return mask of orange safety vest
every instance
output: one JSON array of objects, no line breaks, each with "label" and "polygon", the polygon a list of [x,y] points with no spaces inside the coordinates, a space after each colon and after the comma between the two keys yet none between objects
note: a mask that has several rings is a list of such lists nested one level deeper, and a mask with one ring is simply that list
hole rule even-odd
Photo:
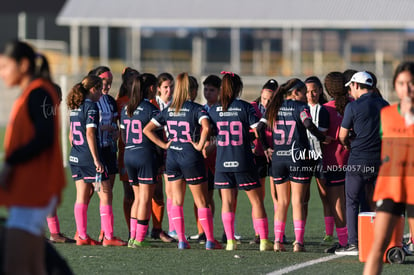
[{"label": "orange safety vest", "polygon": [[58,102],[58,98],[55,89],[50,82],[42,79],[36,79],[30,83],[14,103],[10,116],[10,120],[6,130],[4,145],[5,149],[6,159],[16,150],[27,144],[34,136],[34,126],[30,118],[28,104],[29,96],[33,90],[41,88],[48,92],[53,100],[53,107],[49,106],[44,109],[46,115],[50,115],[53,111],[54,123],[54,135],[53,144],[39,155],[28,161],[14,165],[12,169],[12,175],[6,191],[0,189],[0,205],[13,206],[38,207],[42,207],[47,205],[52,197],[56,195],[60,201],[61,193],[66,184],[66,179],[63,166],[63,161],[60,143],[60,117],[57,110]]},{"label": "orange safety vest", "polygon": [[410,204],[414,204],[414,125],[406,126],[405,120],[398,111],[398,104],[384,107],[381,112],[382,145],[381,154],[382,164],[379,171],[373,199],[376,201],[383,199],[392,199],[394,202]]}]

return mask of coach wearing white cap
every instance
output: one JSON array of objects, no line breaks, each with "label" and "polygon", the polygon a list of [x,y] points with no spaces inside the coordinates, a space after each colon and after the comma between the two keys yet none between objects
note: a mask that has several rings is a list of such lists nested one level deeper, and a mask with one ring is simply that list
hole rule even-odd
[{"label": "coach wearing white cap", "polygon": [[[389,104],[377,94],[373,92],[373,80],[371,76],[368,72],[362,71],[354,74],[349,82],[344,85],[351,88],[351,94],[355,100],[346,106],[339,136],[340,142],[350,150],[350,155],[346,169],[346,179],[345,183],[346,197],[346,216],[348,232],[348,246],[337,248],[334,254],[343,255],[358,255],[358,217],[360,206],[368,209],[361,209],[364,211],[375,211],[369,208],[373,205],[372,200],[373,190],[380,163],[381,141],[379,133],[380,123],[380,110]],[[352,138],[349,137],[352,131]]]}]

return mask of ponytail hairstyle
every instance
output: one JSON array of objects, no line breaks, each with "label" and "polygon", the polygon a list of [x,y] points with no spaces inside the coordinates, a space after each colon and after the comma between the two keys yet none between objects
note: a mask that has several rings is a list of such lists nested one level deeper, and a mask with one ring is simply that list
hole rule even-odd
[{"label": "ponytail hairstyle", "polygon": [[284,100],[287,96],[291,95],[293,91],[303,88],[305,85],[301,80],[297,78],[294,78],[289,80],[285,83],[279,86],[276,92],[269,103],[266,109],[266,118],[268,122],[269,127],[273,128],[277,118],[279,110]]},{"label": "ponytail hairstyle", "polygon": [[67,98],[67,105],[70,110],[76,109],[79,108],[86,98],[92,88],[97,87],[102,87],[102,80],[100,77],[93,75],[89,75],[85,77],[84,77],[82,81],[73,86],[71,90],[69,92]]},{"label": "ponytail hairstyle", "polygon": [[369,71],[366,71],[371,77],[373,81],[372,86],[372,87],[368,89],[372,89],[373,93],[381,98],[383,98],[381,93],[377,86],[377,78],[375,74]]},{"label": "ponytail hairstyle", "polygon": [[12,41],[7,43],[2,51],[3,55],[13,59],[18,63],[25,59],[29,62],[28,72],[27,73],[35,78],[42,78],[51,81],[51,78],[48,61],[44,55],[36,53],[32,47],[28,43],[17,40]]},{"label": "ponytail hairstyle", "polygon": [[136,70],[129,67],[125,67],[122,73],[121,79],[122,77],[122,82],[117,95],[116,98],[116,99],[126,96],[130,97],[130,93],[132,85],[132,81],[135,76],[139,75],[139,72]]},{"label": "ponytail hairstyle", "polygon": [[231,72],[221,72],[221,74],[224,74],[222,81],[219,98],[223,111],[227,111],[229,106],[234,100],[235,99],[240,96],[243,88],[243,84],[241,79],[240,76]]},{"label": "ponytail hairstyle", "polygon": [[189,82],[189,77],[187,73],[180,73],[177,77],[173,95],[172,102],[170,107],[175,109],[175,113],[176,113],[181,109],[184,102],[190,99],[190,92],[189,88],[190,86]]},{"label": "ponytail hairstyle", "polygon": [[335,100],[335,106],[336,110],[339,114],[343,116],[344,114],[345,107],[349,102],[348,90],[345,86],[346,80],[344,74],[340,72],[330,72],[325,78],[325,83],[324,81],[325,89],[330,96]]},{"label": "ponytail hairstyle", "polygon": [[[152,99],[154,97],[156,90],[153,91],[150,90],[152,86],[153,87],[156,89],[157,81],[157,80],[156,76],[150,73],[143,73],[142,75],[141,73],[142,81],[142,89],[144,97],[144,98],[148,99]],[[153,94],[150,93],[152,92]]]},{"label": "ponytail hairstyle", "polygon": [[132,83],[130,95],[130,98],[126,106],[127,114],[130,117],[132,117],[134,112],[139,105],[144,99],[143,86],[143,80],[141,75],[136,75],[136,76],[132,78]]},{"label": "ponytail hairstyle", "polygon": [[306,84],[309,83],[314,83],[318,88],[322,90],[322,91],[319,97],[318,102],[321,106],[322,105],[328,102],[328,101],[325,94],[323,90],[323,86],[320,80],[317,76],[311,76],[307,78],[304,83]]}]

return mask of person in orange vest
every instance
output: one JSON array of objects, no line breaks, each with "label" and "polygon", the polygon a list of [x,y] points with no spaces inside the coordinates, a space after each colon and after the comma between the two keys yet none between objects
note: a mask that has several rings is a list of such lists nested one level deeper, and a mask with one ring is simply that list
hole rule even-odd
[{"label": "person in orange vest", "polygon": [[391,238],[394,226],[401,217],[407,211],[408,222],[411,229],[414,228],[414,194],[412,185],[414,181],[414,86],[414,62],[403,62],[396,68],[393,79],[393,86],[400,100],[397,104],[386,107],[381,110],[381,125],[380,132],[382,140],[381,155],[382,164],[380,168],[374,192],[373,200],[376,202],[376,217],[374,227],[374,241],[364,269],[364,274],[379,274],[382,270],[382,259],[389,242]]},{"label": "person in orange vest", "polygon": [[0,76],[7,87],[19,87],[21,92],[14,104],[11,113],[5,136],[5,159],[0,172],[0,204],[8,208],[8,220],[6,225],[3,266],[2,273],[9,274],[46,274],[45,257],[44,228],[46,224],[46,218],[55,208],[60,201],[62,191],[66,184],[62,155],[59,138],[60,119],[55,107],[59,104],[57,93],[50,79],[49,67],[45,57],[36,53],[31,46],[24,42],[18,41],[13,41],[6,44],[0,56]]}]

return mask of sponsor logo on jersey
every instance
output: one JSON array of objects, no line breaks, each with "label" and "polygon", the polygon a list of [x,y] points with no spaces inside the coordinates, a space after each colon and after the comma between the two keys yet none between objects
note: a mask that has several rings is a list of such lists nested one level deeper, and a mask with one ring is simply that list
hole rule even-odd
[{"label": "sponsor logo on jersey", "polygon": [[239,166],[239,162],[237,161],[226,161],[228,162],[224,162],[223,165],[224,167],[229,168],[234,168]]},{"label": "sponsor logo on jersey", "polygon": [[69,160],[70,162],[77,163],[79,162],[77,157],[71,156],[70,155]]}]

